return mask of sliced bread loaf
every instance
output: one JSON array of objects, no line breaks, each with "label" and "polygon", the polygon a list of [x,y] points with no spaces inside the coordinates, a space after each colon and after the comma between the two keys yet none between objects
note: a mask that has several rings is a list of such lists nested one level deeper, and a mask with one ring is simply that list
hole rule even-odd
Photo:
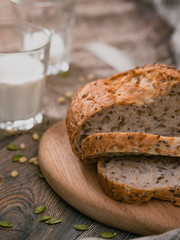
[{"label": "sliced bread loaf", "polygon": [[180,137],[169,137],[151,134],[141,133],[129,132],[123,133],[118,132],[114,133],[100,133],[89,136],[84,139],[81,144],[81,157],[82,161],[90,163],[98,161],[99,158],[106,156],[106,157],[111,156],[134,155],[139,155],[143,154],[148,155],[160,155],[169,156],[180,157]]},{"label": "sliced bread loaf", "polygon": [[81,154],[81,141],[88,136],[98,133],[113,132],[139,132],[148,133],[166,136],[175,136],[180,134],[180,72],[173,67],[157,64],[152,65],[133,69],[106,79],[94,81],[89,83],[80,89],[75,95],[68,109],[67,114],[66,121],[69,138],[72,149],[79,158]]},{"label": "sliced bread loaf", "polygon": [[151,198],[155,198],[163,200],[167,200],[180,207],[180,158],[164,157],[157,156],[153,157],[141,156],[123,156],[121,159],[121,157],[106,159],[101,159],[98,163],[98,175],[101,186],[105,193],[110,197],[116,200],[120,200],[125,203],[141,205],[142,203],[151,199]]}]

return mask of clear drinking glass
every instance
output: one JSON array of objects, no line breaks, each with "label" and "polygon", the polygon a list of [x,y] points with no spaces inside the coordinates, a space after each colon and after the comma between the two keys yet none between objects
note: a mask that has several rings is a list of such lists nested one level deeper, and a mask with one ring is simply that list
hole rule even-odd
[{"label": "clear drinking glass", "polygon": [[[65,72],[68,71],[71,58],[72,33],[74,22],[75,16],[74,12],[75,4],[75,0],[11,0],[16,17],[19,23],[20,22],[24,21],[39,25],[47,28],[51,30],[52,34],[50,50],[49,65],[48,70],[48,74],[56,74],[61,71]],[[26,44],[27,48],[32,44],[27,36],[26,40]],[[40,41],[42,36],[36,36],[36,41]]]},{"label": "clear drinking glass", "polygon": [[[22,23],[19,25],[0,25],[0,98],[0,128],[6,130],[26,130],[31,128],[36,124],[42,122],[42,107],[43,93],[48,63],[50,43],[51,34],[49,30],[30,24]],[[33,47],[31,46],[27,51],[24,46],[27,34],[31,40]],[[41,34],[41,42],[34,41],[34,36]]]}]

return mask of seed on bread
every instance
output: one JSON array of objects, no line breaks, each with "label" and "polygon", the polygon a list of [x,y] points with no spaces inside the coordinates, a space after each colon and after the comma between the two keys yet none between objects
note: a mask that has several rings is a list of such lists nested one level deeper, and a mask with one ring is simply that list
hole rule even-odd
[{"label": "seed on bread", "polygon": [[[180,168],[180,158],[167,157],[157,156],[153,157],[143,156],[124,156],[122,157],[112,157],[109,159],[102,158],[98,163],[98,175],[102,188],[107,195],[116,200],[120,200],[126,203],[139,205],[146,201],[148,201],[152,198],[155,198],[163,200],[167,200],[174,203],[175,205],[180,206],[180,182],[179,178]],[[144,169],[145,166],[146,170],[140,173],[139,169]],[[158,172],[160,168],[163,172]],[[149,160],[151,161],[151,165],[149,165]]]},{"label": "seed on bread", "polygon": [[[81,142],[88,136],[99,133],[112,132],[142,132],[165,136],[175,136],[180,135],[180,110],[179,106],[180,98],[180,72],[174,68],[169,66],[157,64],[147,66],[133,69],[108,78],[91,82],[82,87],[75,95],[68,109],[66,121],[70,143],[75,154],[80,158],[81,150]],[[173,80],[169,81],[169,76]]]},{"label": "seed on bread", "polygon": [[[170,137],[157,135],[151,134],[131,132],[130,134],[127,132],[124,133],[118,132],[115,133],[110,132],[106,133],[98,133],[87,137],[82,141],[81,146],[81,157],[82,161],[87,162],[93,162],[98,161],[99,158],[103,156],[117,156],[130,155],[128,154],[135,155],[140,155],[144,154],[149,155],[160,155],[167,156],[180,157],[180,148],[178,151],[176,147],[180,145],[180,137]],[[101,136],[101,141],[100,139]]]}]

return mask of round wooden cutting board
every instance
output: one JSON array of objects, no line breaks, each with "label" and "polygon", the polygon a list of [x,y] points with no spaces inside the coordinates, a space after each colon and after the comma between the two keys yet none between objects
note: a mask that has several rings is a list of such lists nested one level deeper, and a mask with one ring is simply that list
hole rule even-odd
[{"label": "round wooden cutting board", "polygon": [[81,162],[72,153],[68,138],[66,128],[65,121],[61,121],[53,126],[46,132],[42,138],[39,149],[40,167],[46,179],[51,186],[57,193],[61,197],[73,207],[88,216],[102,223],[124,230],[144,235],[147,235],[160,233],[180,227],[180,208],[172,206],[169,202],[164,201],[152,200],[140,206],[130,205],[115,201],[105,195],[99,185],[96,172],[96,165],[88,165]]}]

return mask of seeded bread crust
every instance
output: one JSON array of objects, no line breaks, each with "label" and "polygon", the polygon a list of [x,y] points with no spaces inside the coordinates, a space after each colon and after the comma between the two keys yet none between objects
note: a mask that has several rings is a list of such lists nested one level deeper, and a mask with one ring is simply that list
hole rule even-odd
[{"label": "seeded bread crust", "polygon": [[116,133],[101,133],[92,135],[87,137],[82,141],[81,146],[81,158],[83,162],[91,163],[96,162],[102,157],[125,155],[139,155],[143,154],[148,155],[160,155],[167,156],[180,157],[180,137],[169,137],[151,134],[141,133],[129,132],[121,133],[114,132]]},{"label": "seeded bread crust", "polygon": [[[89,124],[93,123],[93,119],[98,115],[97,120],[104,116],[104,110],[115,109],[115,113],[120,114],[121,110],[119,107],[123,108],[125,112],[125,107],[129,107],[133,106],[142,107],[137,113],[142,115],[143,113],[142,109],[146,104],[146,108],[150,108],[149,106],[155,103],[157,98],[168,95],[178,102],[180,93],[179,91],[180,87],[180,72],[174,68],[165,65],[155,64],[147,66],[140,67],[124,72],[106,79],[97,80],[89,83],[83,87],[79,89],[73,98],[71,103],[68,109],[66,119],[67,129],[71,146],[74,153],[80,158],[81,150],[80,146],[83,139],[90,135],[102,132],[122,132],[122,128],[117,129],[118,122],[114,124],[114,130],[108,122],[106,127],[106,131],[101,126],[105,124],[98,123],[92,126],[88,129]],[[135,130],[132,125],[130,131],[151,133],[156,134],[161,134],[169,136],[179,135],[176,133],[180,131],[180,124],[177,123],[173,130],[172,124],[172,120],[169,128],[164,128],[163,124],[160,125],[164,130],[165,134],[159,130],[156,129],[152,132],[150,128],[153,123],[147,122],[145,118],[140,124],[139,122],[139,128]],[[176,88],[177,94],[173,96],[173,92],[169,91]],[[126,122],[123,133],[129,131],[126,127]],[[178,116],[180,109],[175,109]],[[153,119],[154,123],[160,120]],[[160,103],[158,103],[159,108],[161,108]],[[137,120],[138,118],[140,115],[137,115]],[[97,129],[94,130],[96,125]],[[114,108],[118,107],[118,110]],[[164,119],[163,115],[161,118]],[[167,121],[166,117],[165,121]],[[122,118],[121,121],[123,123]]]},{"label": "seeded bread crust", "polygon": [[[153,187],[149,186],[149,190],[142,187],[140,188],[134,187],[129,184],[126,184],[119,181],[115,179],[110,178],[110,171],[106,171],[106,165],[109,161],[106,157],[106,159],[101,158],[103,159],[100,159],[97,166],[99,182],[105,194],[115,200],[121,201],[125,203],[138,205],[142,205],[143,203],[148,201],[153,198],[170,201],[172,203],[176,206],[180,206],[180,185],[179,183],[180,179],[179,179],[174,187],[172,187],[168,184],[164,187]],[[128,159],[129,157],[127,155],[126,160],[128,164]],[[132,177],[127,175],[127,179]],[[138,177],[141,178],[141,174],[139,174]],[[121,160],[121,157],[117,159]],[[117,170],[120,172],[121,174],[121,170]],[[145,174],[148,175],[148,172]]]}]

